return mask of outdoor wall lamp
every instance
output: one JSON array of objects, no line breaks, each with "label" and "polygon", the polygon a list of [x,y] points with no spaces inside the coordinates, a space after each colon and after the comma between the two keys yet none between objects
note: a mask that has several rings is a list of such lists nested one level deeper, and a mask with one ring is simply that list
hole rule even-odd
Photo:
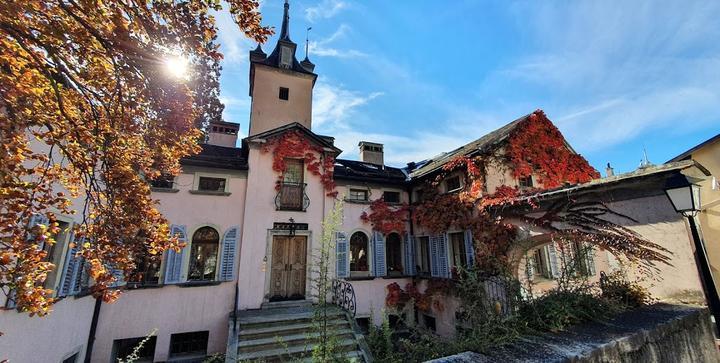
[{"label": "outdoor wall lamp", "polygon": [[690,177],[679,174],[668,179],[665,191],[676,212],[680,213],[687,218],[690,228],[695,248],[695,255],[696,263],[708,304],[715,321],[716,337],[720,337],[720,298],[717,291],[708,259],[704,242],[698,230],[695,218],[700,210],[701,203],[700,196],[700,187],[697,183],[700,179]]},{"label": "outdoor wall lamp", "polygon": [[289,234],[287,234],[291,237],[295,235],[295,230],[296,232],[297,225],[294,220],[295,219],[291,217],[290,219],[289,217]]}]

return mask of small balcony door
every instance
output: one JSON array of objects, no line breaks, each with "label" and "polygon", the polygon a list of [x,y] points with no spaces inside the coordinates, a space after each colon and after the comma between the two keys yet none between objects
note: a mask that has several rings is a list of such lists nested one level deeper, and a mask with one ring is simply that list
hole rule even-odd
[{"label": "small balcony door", "polygon": [[297,159],[285,159],[286,169],[283,175],[283,180],[279,192],[279,200],[278,209],[283,210],[304,210],[304,167],[303,160]]}]

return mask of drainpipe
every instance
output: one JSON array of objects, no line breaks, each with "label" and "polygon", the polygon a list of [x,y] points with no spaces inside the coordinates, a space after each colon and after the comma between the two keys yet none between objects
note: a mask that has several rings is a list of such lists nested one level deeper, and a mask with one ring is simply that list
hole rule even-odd
[{"label": "drainpipe", "polygon": [[91,358],[97,327],[102,301],[102,296],[95,297],[95,302],[91,324],[88,336],[87,347],[84,362],[89,363],[91,362]]}]

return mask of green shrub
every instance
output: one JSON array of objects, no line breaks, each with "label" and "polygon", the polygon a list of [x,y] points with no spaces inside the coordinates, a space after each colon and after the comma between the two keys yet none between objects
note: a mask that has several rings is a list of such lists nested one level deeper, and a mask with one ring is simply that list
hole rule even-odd
[{"label": "green shrub", "polygon": [[518,311],[518,319],[526,327],[535,331],[546,331],[555,332],[562,331],[573,325],[589,321],[597,321],[607,319],[621,310],[619,307],[613,305],[608,301],[597,296],[588,288],[580,288],[572,290],[556,289],[550,290],[542,296],[523,303]]},{"label": "green shrub", "polygon": [[625,274],[620,271],[616,271],[608,275],[601,276],[601,297],[614,304],[622,306],[626,308],[637,308],[648,304],[652,302],[650,293],[636,281],[632,281],[628,280]]}]

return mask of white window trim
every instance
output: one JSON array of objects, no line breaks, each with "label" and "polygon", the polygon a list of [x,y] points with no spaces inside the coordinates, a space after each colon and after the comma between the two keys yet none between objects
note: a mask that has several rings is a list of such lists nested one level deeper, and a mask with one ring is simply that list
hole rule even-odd
[{"label": "white window trim", "polygon": [[[385,243],[384,242],[385,252],[385,265],[386,269],[385,274],[385,278],[394,278],[405,277],[405,265],[406,261],[405,250],[405,244],[406,242],[403,234],[398,231],[394,230],[384,235]],[[389,266],[387,261],[388,259],[388,236],[391,234],[397,234],[400,238],[400,255],[401,263],[403,267],[403,270],[399,276],[391,276],[389,273]]]},{"label": "white window trim", "polygon": [[202,191],[198,189],[199,185],[199,181],[200,177],[219,178],[225,179],[225,184],[224,193],[229,193],[230,185],[229,187],[230,181],[230,174],[221,174],[202,172],[195,172],[194,177],[192,191],[202,193],[212,193],[212,191]]},{"label": "white window trim", "polygon": [[[220,262],[223,235],[224,231],[220,226],[215,224],[206,223],[197,225],[190,231],[186,237],[187,239],[182,261],[180,283],[191,282],[188,279],[190,258],[194,233],[201,228],[206,227],[210,227],[215,229],[219,235],[217,256],[216,259],[215,276],[212,281],[219,281],[220,267]],[[161,269],[165,267],[161,263]]]},{"label": "white window trim", "polygon": [[[344,199],[346,202],[357,203],[367,203],[371,202],[372,193],[372,189],[366,186],[350,185],[346,186],[347,191],[345,195]],[[350,199],[350,191],[353,190],[362,190],[367,191],[368,195],[367,196],[367,200],[364,200]]]},{"label": "white window trim", "polygon": [[[455,192],[461,190],[464,186],[465,181],[461,174],[457,173],[453,173],[444,178],[443,183],[443,188],[445,189],[445,193],[450,193]],[[459,187],[454,189],[450,190],[447,185],[447,180],[452,178],[457,177],[459,181]]]},{"label": "white window trim", "polygon": [[[420,238],[428,238],[427,245],[427,251],[429,259],[427,269],[428,267],[427,274],[428,276],[432,274],[432,258],[430,245],[430,241],[431,235],[421,235],[419,236],[414,236],[413,241],[415,244],[415,259],[416,265],[419,265],[418,262],[422,257],[421,250],[419,247]],[[419,274],[421,272],[415,271]]]},{"label": "white window trim", "polygon": [[380,195],[384,196],[384,193],[387,192],[395,192],[399,193],[399,202],[397,203],[390,203],[393,204],[399,204],[403,203],[403,191],[399,189],[391,188],[382,188],[381,190],[382,194]]},{"label": "white window trim", "polygon": [[[347,262],[349,277],[369,277],[374,276],[374,252],[372,240],[372,232],[360,228],[356,228],[351,231],[347,236],[348,250],[348,255]],[[357,232],[361,232],[367,237],[367,241],[368,267],[368,271],[354,271],[356,275],[353,275],[353,272],[350,267],[350,242],[353,234]]]},{"label": "white window trim", "polygon": [[[445,236],[447,241],[446,245],[447,249],[448,265],[450,269],[450,273],[452,273],[452,269],[457,266],[454,263],[452,243],[450,236],[450,234],[455,234],[459,233],[459,234],[463,235],[463,250],[465,249],[464,242],[464,230],[453,229],[447,231]],[[467,257],[463,256],[462,258],[464,259]]]}]

